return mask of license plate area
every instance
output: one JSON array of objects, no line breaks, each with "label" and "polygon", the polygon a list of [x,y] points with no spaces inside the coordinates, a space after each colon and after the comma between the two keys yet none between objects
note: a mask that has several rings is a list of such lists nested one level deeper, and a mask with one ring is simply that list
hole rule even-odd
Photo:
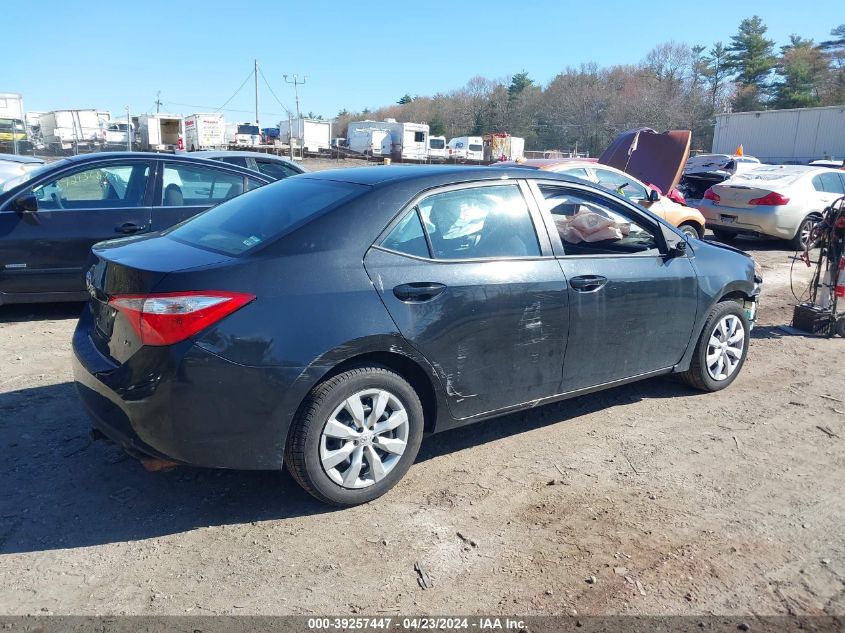
[{"label": "license plate area", "polygon": [[720,214],[720,221],[725,224],[731,224],[736,222],[737,220],[737,216],[732,215]]}]

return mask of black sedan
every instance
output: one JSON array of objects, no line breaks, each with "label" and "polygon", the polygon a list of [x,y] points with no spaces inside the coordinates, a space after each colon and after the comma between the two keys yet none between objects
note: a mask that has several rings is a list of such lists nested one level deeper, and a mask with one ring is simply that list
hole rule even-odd
[{"label": "black sedan", "polygon": [[288,469],[307,491],[329,503],[348,505],[371,501],[393,487],[414,461],[424,432],[435,432],[650,376],[676,373],[700,390],[721,390],[737,377],[745,359],[761,281],[750,256],[729,247],[687,238],[648,211],[591,184],[549,173],[465,167],[379,167],[306,174],[272,184],[223,204],[161,235],[99,245],[87,277],[91,298],[74,334],[74,375],[81,399],[99,430],[134,454],[199,466],[244,469]]},{"label": "black sedan", "polygon": [[92,244],[103,240],[166,229],[219,203],[276,179],[244,168],[187,156],[122,152],[108,152],[71,157],[49,164],[4,185],[0,198],[0,304],[45,301],[78,301],[87,299],[83,272]]}]

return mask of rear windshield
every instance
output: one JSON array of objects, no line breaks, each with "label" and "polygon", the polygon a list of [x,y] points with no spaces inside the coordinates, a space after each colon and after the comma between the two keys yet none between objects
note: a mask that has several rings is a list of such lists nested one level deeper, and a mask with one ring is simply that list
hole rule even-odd
[{"label": "rear windshield", "polygon": [[352,183],[294,178],[265,186],[221,204],[173,228],[164,234],[172,239],[229,255],[239,255],[292,231],[327,211],[367,191],[369,187]]},{"label": "rear windshield", "polygon": [[256,126],[240,125],[237,132],[238,134],[253,135],[259,135],[259,128]]},{"label": "rear windshield", "polygon": [[442,139],[430,139],[430,147],[433,149],[444,149],[445,147],[445,141]]}]

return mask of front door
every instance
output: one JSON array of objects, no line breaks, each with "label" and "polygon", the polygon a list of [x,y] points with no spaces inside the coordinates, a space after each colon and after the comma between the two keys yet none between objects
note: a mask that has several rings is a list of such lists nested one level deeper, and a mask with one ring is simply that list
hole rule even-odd
[{"label": "front door", "polygon": [[557,393],[567,338],[569,298],[561,269],[551,252],[546,233],[534,231],[538,217],[529,212],[521,185],[492,183],[485,186],[477,184],[432,193],[417,201],[394,225],[385,239],[366,253],[365,267],[400,332],[435,368],[445,388],[453,417],[460,419],[540,399]]},{"label": "front door", "polygon": [[61,292],[80,292],[85,290],[83,273],[91,247],[96,242],[145,232],[150,229],[150,207],[145,200],[152,166],[150,161],[125,159],[91,165],[34,183],[31,189],[38,203],[38,212],[31,214],[22,214],[9,203],[0,212],[0,239],[3,247],[0,269],[0,292],[13,294]]},{"label": "front door", "polygon": [[569,284],[570,312],[569,339],[563,371],[563,391],[582,389],[671,367],[680,361],[690,341],[697,312],[697,277],[688,256],[668,256],[658,223],[638,210],[610,197],[572,185],[561,185],[548,182],[534,188],[546,219],[560,266]]}]

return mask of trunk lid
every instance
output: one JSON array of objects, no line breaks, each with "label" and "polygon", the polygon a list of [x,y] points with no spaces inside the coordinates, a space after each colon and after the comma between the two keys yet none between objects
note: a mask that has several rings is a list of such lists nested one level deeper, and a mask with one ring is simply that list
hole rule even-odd
[{"label": "trunk lid", "polygon": [[690,130],[675,130],[661,133],[649,128],[639,128],[624,132],[615,138],[598,159],[599,163],[613,167],[627,173],[643,182],[657,186],[665,195],[678,185],[690,152],[691,134]]},{"label": "trunk lid", "polygon": [[95,245],[92,250],[94,261],[86,273],[86,287],[90,296],[88,308],[91,312],[93,323],[92,339],[100,352],[120,363],[124,362],[141,347],[141,342],[126,318],[109,304],[109,300],[118,295],[142,295],[151,293],[168,274],[227,262],[234,259],[225,255],[185,244],[168,238],[155,236],[144,236],[105,242]]}]

